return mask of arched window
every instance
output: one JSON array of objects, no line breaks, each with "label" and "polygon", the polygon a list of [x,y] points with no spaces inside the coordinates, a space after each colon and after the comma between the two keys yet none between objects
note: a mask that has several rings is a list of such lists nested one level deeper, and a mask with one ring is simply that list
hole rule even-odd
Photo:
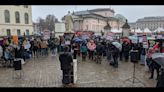
[{"label": "arched window", "polygon": [[24,16],[25,20],[25,24],[29,24],[29,18],[28,13],[25,13]]},{"label": "arched window", "polygon": [[15,15],[16,23],[20,23],[20,15],[18,11],[14,13],[16,14]]},{"label": "arched window", "polygon": [[5,10],[4,13],[5,19],[5,23],[10,23],[10,14],[8,10]]}]

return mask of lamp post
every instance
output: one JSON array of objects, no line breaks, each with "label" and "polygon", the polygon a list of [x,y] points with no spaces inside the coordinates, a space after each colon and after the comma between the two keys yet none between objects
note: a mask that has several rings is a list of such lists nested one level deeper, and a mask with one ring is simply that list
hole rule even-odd
[{"label": "lamp post", "polygon": [[130,27],[127,21],[127,18],[126,21],[124,25],[122,27],[122,37],[128,37],[130,32],[128,31],[130,31]]}]

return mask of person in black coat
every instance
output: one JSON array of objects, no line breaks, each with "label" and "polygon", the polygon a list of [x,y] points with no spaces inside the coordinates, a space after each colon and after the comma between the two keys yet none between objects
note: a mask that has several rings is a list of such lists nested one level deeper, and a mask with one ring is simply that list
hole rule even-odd
[{"label": "person in black coat", "polygon": [[161,74],[158,79],[156,87],[164,87],[164,70],[162,68],[161,73]]},{"label": "person in black coat", "polygon": [[64,47],[64,53],[60,54],[59,58],[62,72],[63,72],[63,77],[62,82],[64,85],[68,85],[68,84],[72,83],[71,73],[72,71],[72,67],[73,69],[72,65],[73,61],[72,57],[70,53],[68,53],[69,51],[69,47],[65,46],[67,47]]},{"label": "person in black coat", "polygon": [[104,50],[104,45],[103,47],[102,43],[98,43],[98,45],[96,47],[96,55],[97,53],[96,63],[97,63],[101,64],[101,60]]},{"label": "person in black coat", "polygon": [[126,62],[127,61],[129,60],[129,52],[131,49],[130,43],[126,42],[125,41],[122,45],[122,51]]},{"label": "person in black coat", "polygon": [[118,68],[118,60],[119,54],[120,52],[118,48],[116,48],[113,44],[112,49],[112,55],[113,59],[114,63],[113,61],[113,66],[116,68]]}]

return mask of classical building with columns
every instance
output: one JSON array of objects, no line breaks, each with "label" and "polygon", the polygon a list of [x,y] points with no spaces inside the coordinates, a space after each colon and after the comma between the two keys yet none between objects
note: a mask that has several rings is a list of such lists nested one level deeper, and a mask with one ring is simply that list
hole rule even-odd
[{"label": "classical building with columns", "polygon": [[[125,22],[126,18],[123,16],[119,14],[116,14],[115,16],[115,11],[113,9],[107,8],[97,8],[99,9],[95,9],[82,11],[73,12],[72,14],[74,22],[74,31],[92,31],[96,34],[101,34],[101,31],[104,31],[104,27],[109,23],[112,28],[118,29],[122,27]],[[63,18],[64,20],[64,17]]]},{"label": "classical building with columns", "polygon": [[32,15],[32,9],[30,5],[1,5],[0,8],[0,36],[9,36],[16,35],[21,36],[25,34],[26,35],[32,35],[33,33]]},{"label": "classical building with columns", "polygon": [[147,28],[152,31],[156,30],[158,28],[164,28],[164,16],[149,16],[151,17],[146,17],[138,19],[137,21],[133,23],[129,23],[129,24],[133,30],[134,29],[140,28],[141,30],[145,30],[143,29]]}]

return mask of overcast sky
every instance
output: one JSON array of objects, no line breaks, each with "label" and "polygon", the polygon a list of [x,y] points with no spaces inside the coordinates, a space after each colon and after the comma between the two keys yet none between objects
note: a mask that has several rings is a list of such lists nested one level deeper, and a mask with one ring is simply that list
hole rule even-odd
[{"label": "overcast sky", "polygon": [[57,20],[61,20],[62,17],[68,13],[68,11],[72,11],[70,12],[77,11],[86,10],[98,8],[107,8],[111,7],[113,10],[114,8],[115,14],[120,14],[124,16],[128,19],[129,22],[135,22],[138,18],[142,18],[148,16],[164,16],[164,5],[155,5],[157,6],[153,5],[154,6],[146,5],[141,5],[143,6],[139,5],[33,5],[32,8],[32,14],[33,20],[35,23],[38,17],[44,18],[47,17],[45,16],[49,14],[53,14],[59,19]]}]

